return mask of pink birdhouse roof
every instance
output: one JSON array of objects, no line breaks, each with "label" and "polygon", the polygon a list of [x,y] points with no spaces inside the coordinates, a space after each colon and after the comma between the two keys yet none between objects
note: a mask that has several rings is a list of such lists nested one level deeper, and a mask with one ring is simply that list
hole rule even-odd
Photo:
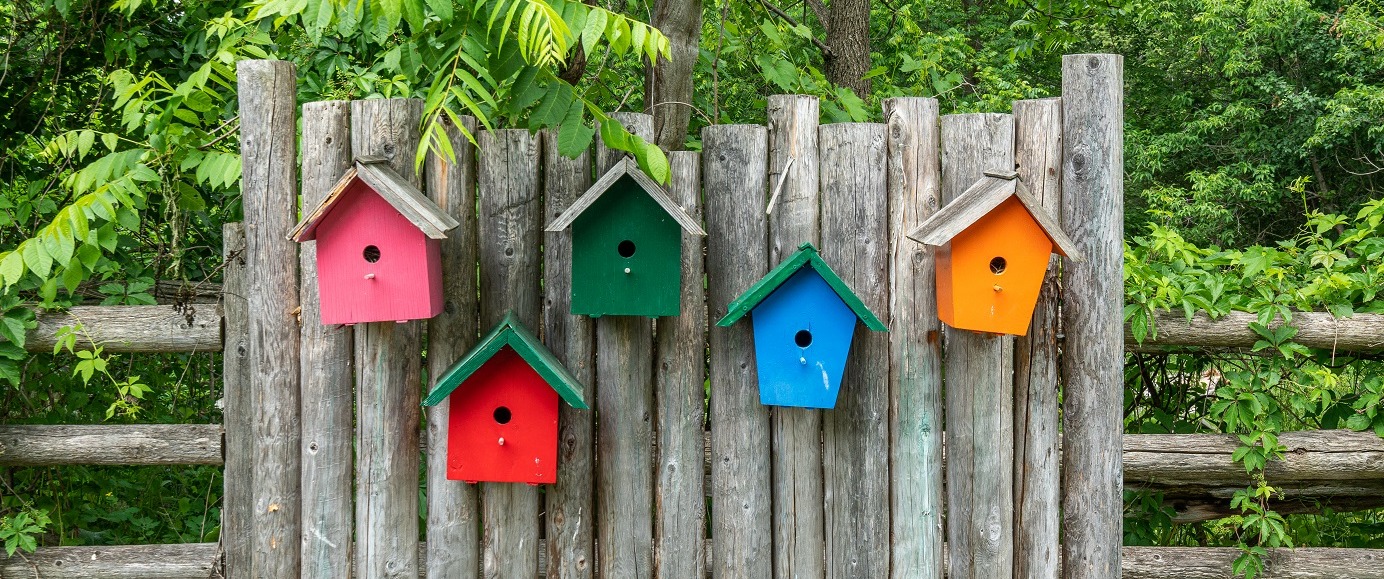
[{"label": "pink birdhouse roof", "polygon": [[288,235],[290,239],[300,242],[316,239],[316,229],[357,180],[369,187],[428,237],[434,239],[445,239],[447,231],[459,225],[457,220],[442,210],[388,165],[387,159],[380,157],[360,157],[346,172],[322,201],[310,211],[305,211],[305,216]]}]

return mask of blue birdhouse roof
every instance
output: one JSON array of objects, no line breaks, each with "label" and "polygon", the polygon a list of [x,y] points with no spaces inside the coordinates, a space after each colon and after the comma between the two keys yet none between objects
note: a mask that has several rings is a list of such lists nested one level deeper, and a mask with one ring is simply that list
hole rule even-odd
[{"label": "blue birdhouse roof", "polygon": [[874,331],[887,331],[887,327],[865,306],[863,302],[830,267],[822,258],[817,249],[808,241],[799,246],[798,250],[729,304],[727,313],[716,325],[723,327],[730,326],[753,310],[802,268],[811,268],[824,280],[835,294],[866,327]]}]

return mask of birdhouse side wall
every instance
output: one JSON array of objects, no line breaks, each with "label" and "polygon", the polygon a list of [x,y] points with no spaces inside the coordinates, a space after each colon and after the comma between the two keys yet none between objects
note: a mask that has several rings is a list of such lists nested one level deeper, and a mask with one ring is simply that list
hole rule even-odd
[{"label": "birdhouse side wall", "polygon": [[951,320],[942,319],[953,327],[975,331],[1019,335],[1026,335],[1053,247],[1051,241],[1017,198],[1010,198],[952,239],[945,268],[940,255],[938,265],[939,281],[945,274],[950,281]]},{"label": "birdhouse side wall", "polygon": [[450,396],[447,459],[447,476],[450,480],[546,484],[556,482],[559,395],[512,348],[505,347],[461,384]]},{"label": "birdhouse side wall", "polygon": [[631,179],[627,177],[619,180],[599,199],[572,223],[572,277],[571,310],[573,314],[596,316],[610,315],[663,316],[678,315],[680,308],[681,251],[682,228]]},{"label": "birdhouse side wall", "polygon": [[819,275],[808,267],[792,276],[751,311],[761,403],[767,405],[812,408],[835,408],[841,381],[857,322],[856,316]]},{"label": "birdhouse side wall", "polygon": [[317,256],[322,323],[327,324],[348,324],[381,321],[398,321],[430,318],[440,313],[443,306],[439,240],[430,239],[386,201],[363,183],[357,181],[322,221],[317,230]]}]

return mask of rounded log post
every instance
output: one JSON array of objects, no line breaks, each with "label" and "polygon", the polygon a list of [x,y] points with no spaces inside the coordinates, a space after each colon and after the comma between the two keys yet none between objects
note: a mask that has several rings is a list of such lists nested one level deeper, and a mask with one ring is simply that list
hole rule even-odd
[{"label": "rounded log post", "polygon": [[[347,327],[322,325],[317,280],[316,240],[300,245],[301,288],[300,361],[303,514],[302,551],[302,577],[344,577],[350,574],[353,527],[353,382],[352,331]],[[350,137],[350,105],[348,101],[326,101],[303,104],[302,201],[305,215],[322,201],[352,164]]]},{"label": "rounded log post", "polygon": [[1064,394],[1063,504],[1063,576],[1072,579],[1106,579],[1119,577],[1122,534],[1122,492],[1123,326],[1123,63],[1121,55],[1064,55],[1062,73],[1063,170],[1061,223],[1086,260],[1064,264],[1063,322],[1065,341],[1061,366]]},{"label": "rounded log post", "polygon": [[[462,131],[475,135],[476,120],[464,115],[461,128],[444,119],[446,133],[455,155],[455,164],[435,153],[430,153],[425,160],[424,179],[428,196],[442,209],[457,219],[460,225],[448,233],[440,248],[444,306],[443,312],[427,322],[428,341],[427,362],[429,392],[439,377],[474,345],[478,335],[477,307],[478,293],[477,287],[476,148]],[[426,408],[427,466],[427,543],[425,557],[427,576],[436,578],[475,579],[479,571],[478,505],[476,488],[461,481],[448,480],[446,475],[449,404],[445,403]]]},{"label": "rounded log post", "polygon": [[[772,563],[770,453],[770,429],[767,409],[759,403],[751,325],[740,323],[730,327],[712,327],[709,332],[710,350],[711,498],[712,575],[720,579],[760,579],[771,576]],[[763,208],[767,195],[767,133],[765,127],[749,125],[716,125],[703,129],[703,179],[706,198],[708,300],[712,321],[724,316],[729,303],[768,272],[766,221]]]},{"label": "rounded log post", "polygon": [[[478,190],[479,226],[485,229],[479,236],[480,327],[489,330],[510,311],[529,328],[540,327],[540,285],[542,214],[540,176],[540,137],[524,129],[483,131],[479,137]],[[488,578],[532,579],[538,572],[538,547],[541,498],[536,486],[508,483],[481,483],[482,537],[482,575]]]},{"label": "rounded log post", "polygon": [[253,446],[251,397],[249,377],[249,348],[248,309],[245,268],[245,231],[242,223],[223,224],[223,275],[222,300],[224,344],[222,381],[223,391],[224,450],[222,522],[221,536],[225,551],[225,574],[228,579],[250,578],[251,565],[250,547],[253,507],[252,466]]},{"label": "rounded log post", "polygon": [[[947,497],[948,576],[954,579],[1011,579],[1013,563],[1013,338],[947,328],[945,332],[946,429]],[[1011,170],[1014,165],[1013,117],[1002,114],[967,114],[941,116],[941,190],[944,205],[959,196],[988,170]]]},{"label": "rounded log post", "polygon": [[[595,486],[595,412],[559,404],[558,463],[557,482],[545,491],[548,579],[591,579],[595,568],[594,542],[595,514],[592,490]],[[594,325],[591,318],[571,314],[571,238],[568,232],[545,234],[543,254],[544,266],[543,336],[545,344],[587,390],[587,400],[595,400]],[[592,182],[590,148],[573,159],[559,155],[556,136],[550,132],[543,137],[544,225],[556,219],[589,188]]]},{"label": "rounded log post", "polygon": [[[653,403],[653,320],[639,316],[604,316],[595,321],[597,362],[596,373],[596,401],[598,434],[596,503],[599,510],[597,525],[598,560],[600,577],[647,578],[653,575]],[[611,116],[630,132],[648,140],[652,140],[653,120],[648,114],[616,113]],[[599,139],[596,145],[595,174],[597,180],[626,155],[623,151],[608,148]]]},{"label": "rounded log post", "polygon": [[[822,412],[816,409],[777,407],[770,411],[772,436],[774,563],[774,577],[808,579],[825,577],[825,536],[821,432]],[[769,167],[768,182],[771,191],[768,210],[769,230],[769,265],[773,267],[794,253],[803,241],[821,247],[818,139],[819,100],[815,97],[799,95],[772,95],[768,100]]]},{"label": "rounded log post", "polygon": [[[705,531],[704,446],[707,315],[704,286],[704,237],[684,234],[682,248],[681,315],[660,320],[658,325],[655,397],[657,401],[658,458],[656,475],[655,576],[664,579],[705,577]],[[685,152],[670,153],[670,196],[694,219],[701,222],[700,153]]]},{"label": "rounded log post", "polygon": [[943,575],[942,398],[941,323],[937,316],[935,254],[905,236],[940,208],[939,104],[935,98],[888,98],[883,103],[888,129],[888,184],[891,246],[890,407],[891,516],[893,541],[891,575],[896,579],[941,579]]},{"label": "rounded log post", "polygon": [[253,458],[252,574],[257,577],[288,577],[300,573],[300,532],[299,329],[296,318],[299,297],[297,244],[285,237],[294,225],[297,191],[296,118],[296,67],[288,61],[246,60],[237,64],[242,164],[242,195],[246,237],[246,271],[254,280],[247,284],[249,351],[248,383],[253,390]]},{"label": "rounded log post", "polygon": [[[1057,372],[1058,288],[1057,280],[1059,259],[1055,254],[1050,261],[1027,336],[1016,338],[1014,388],[1014,542],[1016,579],[1057,579],[1059,558],[1059,413]],[[1018,100],[1013,104],[1015,129],[1015,159],[1019,177],[1029,191],[1052,216],[1060,215],[1062,141],[1061,136],[1061,99]]]},{"label": "rounded log post", "polygon": [[[421,336],[423,323],[416,321],[401,323],[391,321],[360,324],[353,326],[357,382],[356,577],[413,578],[418,576],[418,510],[419,436],[421,384]],[[390,159],[390,166],[413,185],[421,185],[413,163],[423,102],[411,99],[352,101],[351,138],[353,156],[382,156]]]},{"label": "rounded log post", "polygon": [[[888,433],[889,336],[884,332],[869,331],[857,324],[835,409],[825,415],[823,462],[827,508],[825,514],[828,577],[888,577],[890,551]],[[820,130],[823,257],[882,322],[889,324],[889,264],[886,126],[867,122],[824,125]]]}]

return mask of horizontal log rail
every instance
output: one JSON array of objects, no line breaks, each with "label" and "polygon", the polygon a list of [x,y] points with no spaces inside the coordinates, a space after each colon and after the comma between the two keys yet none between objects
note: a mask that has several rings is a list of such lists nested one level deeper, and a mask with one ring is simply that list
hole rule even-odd
[{"label": "horizontal log rail", "polygon": [[[1206,313],[1196,313],[1190,322],[1183,313],[1176,311],[1161,311],[1154,314],[1153,320],[1157,333],[1155,338],[1146,338],[1142,344],[1136,341],[1130,328],[1126,325],[1125,338],[1127,349],[1134,351],[1156,350],[1162,347],[1189,347],[1214,349],[1231,348],[1250,348],[1262,338],[1249,328],[1249,324],[1258,320],[1255,314],[1244,312],[1232,312],[1213,321]],[[1296,312],[1289,324],[1299,330],[1292,340],[1307,347],[1347,351],[1373,351],[1384,350],[1384,315],[1359,313],[1347,318],[1337,318],[1326,312]],[[1270,325],[1272,329],[1282,325],[1281,320]]]},{"label": "horizontal log rail", "polygon": [[[30,554],[17,553],[14,557],[0,559],[0,577],[22,579],[207,579],[219,568],[220,549],[217,543],[86,547],[43,547]],[[1166,547],[1123,547],[1122,571],[1123,579],[1232,579],[1232,562],[1240,554],[1237,548]],[[1323,579],[1384,579],[1384,549],[1300,548],[1272,550],[1267,562],[1266,578]],[[546,576],[546,544],[539,540],[539,578]],[[424,550],[420,544],[420,577],[426,577]],[[705,557],[711,558],[711,543],[705,545]]]},{"label": "horizontal log rail", "polygon": [[221,424],[153,424],[146,425],[0,425],[0,466],[45,466],[69,464],[98,465],[218,465],[223,462]]},{"label": "horizontal log rail", "polygon": [[66,311],[41,313],[37,318],[37,326],[27,334],[25,348],[32,352],[51,352],[55,346],[59,329],[80,324],[82,331],[78,336],[77,348],[88,347],[92,341],[102,345],[106,352],[170,353],[175,352],[209,352],[222,350],[221,310],[218,304],[190,304],[181,306],[78,306]]}]

